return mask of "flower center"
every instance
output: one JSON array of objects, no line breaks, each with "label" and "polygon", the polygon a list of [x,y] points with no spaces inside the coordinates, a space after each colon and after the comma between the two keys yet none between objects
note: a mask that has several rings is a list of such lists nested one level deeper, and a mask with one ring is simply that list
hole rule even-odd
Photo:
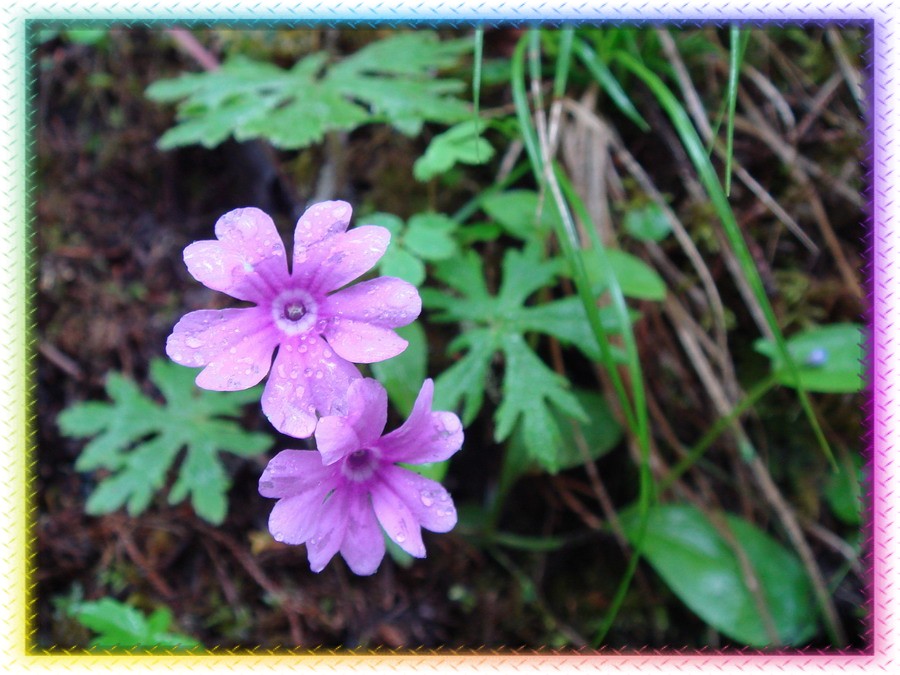
[{"label": "flower center", "polygon": [[316,324],[317,314],[317,304],[312,295],[301,289],[287,289],[278,294],[272,301],[272,317],[279,330],[288,335],[297,335],[308,331]]},{"label": "flower center", "polygon": [[380,454],[376,448],[363,448],[355,451],[346,456],[343,461],[342,472],[348,479],[359,482],[369,479],[378,467]]},{"label": "flower center", "polygon": [[305,316],[307,312],[305,305],[298,301],[291,301],[286,303],[283,310],[283,316],[288,320],[294,322],[301,320],[303,316]]}]

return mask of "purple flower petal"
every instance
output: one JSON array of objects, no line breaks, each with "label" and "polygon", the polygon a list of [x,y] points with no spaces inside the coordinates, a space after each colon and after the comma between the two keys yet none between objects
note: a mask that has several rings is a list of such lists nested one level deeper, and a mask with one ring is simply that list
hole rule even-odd
[{"label": "purple flower petal", "polygon": [[287,278],[287,265],[284,245],[271,218],[261,210],[254,208],[232,210],[217,220],[215,229],[218,240],[197,241],[185,248],[184,259],[191,274],[199,281],[208,287],[228,294],[238,299],[259,302],[268,297],[272,287],[282,286]]},{"label": "purple flower petal", "polygon": [[379,473],[379,479],[370,482],[370,493],[375,514],[388,536],[404,550],[412,556],[420,558],[425,557],[425,549],[418,520],[406,504],[393,489],[393,485],[383,478],[383,474]]},{"label": "purple flower petal", "polygon": [[346,528],[340,550],[342,556],[352,571],[358,575],[371,575],[376,571],[385,554],[385,544],[383,535],[368,499],[368,495],[363,491],[358,491],[348,499],[348,509],[346,521]]},{"label": "purple flower petal", "polygon": [[352,496],[348,490],[337,489],[327,498],[316,516],[316,528],[314,533],[306,542],[308,557],[312,571],[319,572],[323,569],[334,555],[340,549],[344,539],[347,523],[347,515],[349,508],[348,501]]},{"label": "purple flower petal", "polygon": [[377,381],[368,378],[351,381],[347,395],[347,404],[348,414],[344,416],[327,416],[320,419],[315,431],[316,445],[322,456],[323,463],[328,465],[359,449],[373,445],[379,438],[387,421],[387,392]]},{"label": "purple flower petal", "polygon": [[457,513],[452,499],[447,491],[441,484],[401,467],[387,466],[382,469],[382,479],[393,487],[421,526],[433,532],[448,532],[457,524]]},{"label": "purple flower petal", "polygon": [[295,279],[300,279],[310,291],[321,295],[340,288],[370,270],[383,255],[390,240],[390,233],[386,228],[371,225],[357,227],[349,231],[337,234],[308,251],[306,263],[294,265],[293,273]]},{"label": "purple flower petal", "polygon": [[416,288],[402,280],[389,277],[380,277],[354,286],[329,296],[324,302],[320,311],[323,316],[330,317],[323,334],[335,350],[346,359],[359,363],[370,363],[392,358],[403,351],[409,343],[390,329],[408,324],[417,318],[421,310],[421,301]]},{"label": "purple flower petal", "polygon": [[241,308],[221,310],[200,310],[188,313],[177,323],[167,341],[166,352],[174,362],[190,367],[207,366],[197,377],[197,386],[218,391],[231,391],[249,388],[260,382],[269,370],[273,351],[278,342],[278,336],[261,311],[256,308]]},{"label": "purple flower petal", "polygon": [[393,277],[379,277],[355,285],[328,296],[320,309],[320,314],[325,317],[331,317],[343,320],[347,319],[379,326],[394,328],[408,324],[415,320],[421,312],[421,299],[416,288],[407,282]]},{"label": "purple flower petal", "polygon": [[259,480],[259,491],[262,496],[272,498],[285,498],[316,490],[320,491],[323,495],[333,488],[336,480],[334,470],[324,466],[318,452],[313,450],[305,451],[288,449],[280,452],[269,461]]},{"label": "purple flower petal", "polygon": [[403,462],[411,464],[421,464],[445,460],[458,451],[462,444],[464,437],[462,425],[457,415],[453,413],[431,410],[433,395],[433,381],[429,379],[424,382],[409,418],[398,428],[380,439],[379,446],[385,459],[391,462]]},{"label": "purple flower petal", "polygon": [[319,524],[317,516],[327,493],[314,489],[278,500],[269,516],[268,525],[269,530],[275,540],[286,544],[297,545],[305,543],[316,530]]},{"label": "purple flower petal", "polygon": [[346,231],[351,219],[352,209],[348,203],[341,201],[327,201],[314,204],[307,209],[297,222],[294,234],[294,250],[292,271],[302,268],[307,261],[308,250],[325,242],[335,235]]},{"label": "purple flower petal", "polygon": [[263,412],[278,431],[299,438],[309,437],[316,430],[316,412],[322,415],[344,414],[347,410],[346,396],[351,382],[362,377],[354,365],[334,354],[324,341],[314,335],[300,335],[283,339],[271,371],[262,399]]}]

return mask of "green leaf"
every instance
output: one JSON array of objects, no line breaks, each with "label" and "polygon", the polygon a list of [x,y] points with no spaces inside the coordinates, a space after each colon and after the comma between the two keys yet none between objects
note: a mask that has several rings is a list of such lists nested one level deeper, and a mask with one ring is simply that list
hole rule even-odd
[{"label": "green leaf", "polygon": [[406,326],[397,328],[396,332],[409,343],[405,350],[393,358],[371,364],[371,368],[375,377],[385,388],[392,403],[404,417],[408,417],[420,390],[422,382],[426,379],[428,347],[425,331],[419,322],[414,322]]},{"label": "green leaf", "polygon": [[436,261],[449,258],[457,254],[458,248],[453,236],[457,228],[457,223],[444,214],[432,212],[424,212],[412,216],[407,224],[396,216],[384,213],[375,213],[365,219],[366,223],[385,227],[391,234],[391,241],[385,254],[378,263],[378,268],[382,275],[398,277],[418,286],[424,281],[426,274],[425,261]]},{"label": "green leaf", "polygon": [[480,329],[469,330],[465,335],[469,350],[462,358],[436,378],[435,383],[434,408],[444,410],[456,411],[459,405],[464,404],[461,416],[463,425],[468,426],[474,420],[481,408],[484,396],[485,383],[493,355],[496,351],[495,336],[491,331]]},{"label": "green leaf", "polygon": [[621,425],[616,421],[603,396],[597,392],[575,388],[572,392],[587,415],[587,421],[582,421],[572,417],[564,418],[558,411],[554,410],[562,436],[562,443],[557,454],[558,469],[563,470],[583,465],[587,462],[594,461],[606,454],[619,444],[623,433]]},{"label": "green leaf", "polygon": [[529,190],[507,190],[509,191],[495,193],[482,200],[482,207],[489,216],[497,222],[511,235],[526,241],[535,239],[542,240],[551,232],[559,219],[559,215],[552,200],[541,200],[536,192]]},{"label": "green leaf", "polygon": [[106,388],[112,403],[89,402],[77,404],[63,411],[57,419],[62,434],[74,438],[91,438],[74,465],[78,471],[108,470],[110,475],[102,479],[87,501],[86,508],[90,514],[109,513],[125,505],[132,516],[144,512],[157,491],[164,487],[168,473],[180,451],[185,447],[188,452],[169,497],[170,503],[176,503],[190,496],[195,511],[210,522],[219,523],[224,519],[227,504],[226,495],[230,481],[218,455],[225,451],[241,456],[258,455],[271,447],[272,439],[267,434],[245,432],[234,421],[222,418],[240,415],[242,405],[260,399],[260,387],[238,392],[215,392],[198,389],[194,384],[195,370],[182,367],[162,359],[156,359],[150,365],[150,378],[167,400],[163,406],[142,394],[135,383],[114,372],[108,376]]},{"label": "green leaf", "polygon": [[407,229],[404,239],[404,243],[407,248],[424,260],[434,261],[449,259],[457,254],[458,248],[452,234],[457,230],[457,223],[446,215],[432,212],[426,212],[413,215],[409,220]]},{"label": "green leaf", "polygon": [[[797,371],[804,390],[827,393],[855,392],[862,390],[863,326],[851,323],[839,323],[810,329],[794,335],[786,341],[788,351],[797,366]],[[784,386],[796,387],[798,383],[780,357],[774,344],[764,338],[754,344],[755,350],[771,358],[773,372],[778,382]]]},{"label": "green leaf", "polygon": [[480,165],[489,161],[494,153],[494,148],[480,135],[484,127],[483,122],[472,120],[455,125],[443,133],[434,137],[423,155],[416,160],[413,167],[414,177],[418,180],[424,182],[446,172],[456,164]]},{"label": "green leaf", "polygon": [[[754,647],[775,646],[765,628],[764,619],[748,586],[737,555],[701,510],[689,505],[660,505],[651,508],[642,547],[642,553],[671,590],[694,612],[712,627],[734,640]],[[734,540],[741,546],[754,571],[781,645],[801,645],[817,632],[816,609],[812,587],[798,558],[755,526],[736,516],[726,515],[725,520]],[[636,510],[630,509],[621,515],[626,534],[632,543],[637,541],[639,524]]]},{"label": "green leaf", "polygon": [[551,473],[557,472],[561,467],[560,456],[564,442],[560,426],[554,413],[554,408],[564,415],[585,423],[588,418],[578,400],[570,390],[567,380],[548,368],[528,346],[520,334],[508,334],[503,337],[502,348],[506,360],[502,401],[495,414],[495,440],[502,441],[511,434],[517,423],[521,422],[525,445],[529,457]]},{"label": "green leaf", "polygon": [[658,204],[650,202],[642,206],[629,208],[625,214],[623,223],[626,231],[638,240],[659,242],[666,238],[671,232],[671,224],[662,208]]},{"label": "green leaf", "polygon": [[863,511],[862,492],[863,474],[859,456],[854,456],[852,461],[842,463],[838,472],[830,474],[829,479],[824,490],[824,496],[834,514],[844,523],[851,526],[857,526],[861,524]]},{"label": "green leaf", "polygon": [[[618,281],[624,296],[638,299],[660,301],[665,299],[667,288],[664,281],[656,271],[637,257],[619,249],[606,249],[606,261]],[[606,288],[606,280],[605,273],[600,264],[598,255],[594,249],[586,249],[582,252],[592,288],[597,295],[601,294]]]},{"label": "green leaf", "polygon": [[140,647],[146,648],[189,649],[199,647],[200,643],[189,636],[167,632],[172,618],[171,611],[166,608],[160,608],[154,611],[148,619],[135,608],[111,598],[103,598],[96,601],[74,603],[69,609],[69,614],[90,630],[98,634],[89,644],[94,647],[126,649]]},{"label": "green leaf", "polygon": [[508,438],[517,426],[521,426],[528,458],[549,471],[556,471],[565,464],[563,447],[567,442],[558,420],[586,420],[585,413],[578,399],[569,388],[567,380],[547,367],[523,337],[530,333],[544,333],[574,344],[591,356],[597,354],[599,349],[587,323],[583,306],[577,298],[568,297],[535,305],[528,304],[535,293],[555,282],[560,266],[558,260],[542,260],[539,246],[528,246],[522,250],[508,249],[502,263],[502,280],[497,294],[489,294],[480,257],[473,251],[435,267],[435,275],[458,293],[454,295],[423,288],[423,302],[433,313],[433,320],[463,323],[467,328],[450,346],[450,350],[465,349],[466,353],[436,379],[436,402],[451,410],[462,404],[464,424],[470,424],[481,409],[487,379],[497,352],[503,356],[503,399],[495,414],[495,436],[498,441]]},{"label": "green leaf", "polygon": [[404,280],[415,286],[421,285],[427,276],[425,266],[421,259],[392,240],[384,256],[379,260],[378,269],[382,275],[396,277]]},{"label": "green leaf", "polygon": [[238,57],[227,61],[218,70],[154,82],[147,90],[147,97],[161,102],[179,101],[177,126],[162,135],[160,147],[169,148],[198,143],[212,148],[230,137],[240,140],[265,138],[278,148],[295,149],[319,142],[328,132],[354,129],[369,122],[388,122],[405,134],[417,134],[425,122],[453,124],[470,116],[469,104],[455,96],[464,90],[464,82],[434,77],[434,72],[455,66],[472,45],[466,40],[441,41],[431,31],[413,31],[372,43],[336,64],[328,65],[325,52],[312,53],[287,70],[271,64]]}]

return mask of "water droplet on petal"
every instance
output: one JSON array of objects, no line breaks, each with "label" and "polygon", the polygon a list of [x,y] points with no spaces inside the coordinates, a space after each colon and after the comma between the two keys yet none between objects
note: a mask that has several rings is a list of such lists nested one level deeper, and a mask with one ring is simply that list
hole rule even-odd
[{"label": "water droplet on petal", "polygon": [[191,336],[191,337],[186,338],[185,342],[188,347],[194,349],[202,347],[205,343],[201,340],[195,337]]},{"label": "water droplet on petal", "polygon": [[323,357],[326,359],[330,358],[333,356],[333,352],[329,349],[326,348],[323,352]]},{"label": "water droplet on petal", "polygon": [[422,504],[426,507],[431,507],[434,503],[434,498],[432,490],[424,490],[420,492],[420,499]]},{"label": "water droplet on petal", "polygon": [[277,541],[281,542],[284,538],[284,534],[282,532],[278,531],[274,533],[273,534],[273,538]]},{"label": "water droplet on petal", "polygon": [[315,373],[316,380],[317,379],[322,379],[324,375],[323,371],[319,370]]}]

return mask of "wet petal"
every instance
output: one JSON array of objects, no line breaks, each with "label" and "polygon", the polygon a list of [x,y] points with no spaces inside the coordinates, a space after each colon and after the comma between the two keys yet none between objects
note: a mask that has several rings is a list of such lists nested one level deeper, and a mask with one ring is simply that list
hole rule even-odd
[{"label": "wet petal", "polygon": [[367,492],[359,491],[348,498],[348,511],[346,523],[346,528],[340,550],[342,556],[352,571],[358,575],[371,575],[376,571],[385,554],[385,544],[383,535],[369,500]]},{"label": "wet petal", "polygon": [[455,413],[431,410],[433,395],[433,381],[429,379],[424,382],[409,418],[400,427],[386,435],[378,443],[385,459],[392,462],[404,462],[412,464],[421,464],[445,460],[459,450],[464,440],[464,435],[461,421]]},{"label": "wet petal", "polygon": [[373,445],[379,438],[387,421],[387,392],[381,384],[369,377],[351,382],[347,396],[347,412],[345,416],[329,416],[321,418],[316,428],[316,445],[322,456],[323,463],[330,464],[361,448]]},{"label": "wet petal", "polygon": [[322,463],[330,465],[362,447],[361,443],[353,426],[347,418],[336,416],[327,416],[320,419],[316,425],[315,430],[316,447],[321,456]]},{"label": "wet petal", "polygon": [[279,500],[274,506],[268,521],[268,528],[273,538],[277,541],[288,544],[297,545],[304,543],[312,536],[319,524],[318,516],[327,492],[320,490],[310,490]]},{"label": "wet petal", "polygon": [[425,549],[418,520],[406,504],[393,489],[393,484],[384,479],[384,474],[380,474],[378,479],[370,482],[370,491],[374,510],[378,520],[389,537],[409,554],[415,557],[421,558],[425,557]]},{"label": "wet petal", "polygon": [[372,363],[382,361],[393,357],[404,351],[407,346],[408,342],[391,329],[377,326],[371,324],[344,319],[337,325],[331,325],[324,333],[331,347],[344,358],[355,363]]},{"label": "wet petal", "polygon": [[[393,277],[380,277],[348,287],[327,297],[318,311],[321,317],[331,319],[330,324],[340,325],[346,319],[386,327],[394,328],[408,324],[415,320],[421,312],[421,299],[416,288],[407,282]],[[341,319],[337,323],[333,319]]]},{"label": "wet petal", "polygon": [[325,501],[318,513],[315,532],[306,542],[308,558],[313,572],[320,572],[340,549],[344,538],[347,524],[348,508],[347,500],[350,495],[343,486],[335,490]]},{"label": "wet petal", "polygon": [[201,310],[188,313],[175,326],[167,341],[166,352],[174,362],[190,367],[207,366],[197,377],[197,385],[206,389],[221,391],[231,391],[249,388],[260,382],[269,370],[273,351],[278,341],[278,336],[264,312],[256,308],[242,308],[221,310]]},{"label": "wet petal", "polygon": [[295,228],[294,237],[294,247],[292,272],[296,273],[307,261],[309,250],[315,248],[339,233],[346,231],[352,215],[352,208],[348,203],[341,201],[326,201],[311,205],[299,219]]},{"label": "wet petal", "polygon": [[457,524],[457,513],[451,497],[445,488],[439,483],[401,467],[390,466],[383,468],[381,474],[384,481],[390,484],[406,505],[421,526],[433,532],[448,532]]},{"label": "wet petal", "polygon": [[421,312],[421,302],[416,288],[402,280],[389,277],[381,277],[343,290],[325,299],[319,313],[328,320],[323,333],[335,351],[348,360],[359,363],[370,363],[384,360],[397,355],[406,348],[407,342],[391,329],[412,322]]},{"label": "wet petal", "polygon": [[262,496],[270,498],[292,497],[302,493],[317,491],[326,492],[333,487],[335,472],[333,468],[324,466],[318,451],[290,450],[282,450],[269,461],[259,480],[259,491]]},{"label": "wet petal", "polygon": [[217,220],[215,228],[217,240],[204,240],[189,245],[184,252],[184,260],[192,276],[209,288],[224,292],[238,299],[262,303],[273,294],[273,289],[281,288],[287,279],[287,265],[284,245],[271,218],[261,210],[254,208],[232,210]]},{"label": "wet petal", "polygon": [[383,255],[390,240],[390,233],[386,228],[368,225],[355,228],[347,232],[340,233],[319,244],[315,253],[311,251],[306,263],[294,266],[294,279],[302,279],[302,283],[314,293],[324,294],[342,287],[371,269]]},{"label": "wet petal", "polygon": [[317,415],[342,415],[347,413],[347,394],[351,382],[362,377],[355,366],[336,355],[322,339],[315,335],[307,334],[285,339],[281,344],[262,398],[262,409],[273,425],[278,431],[297,438],[307,438],[315,431]]}]

